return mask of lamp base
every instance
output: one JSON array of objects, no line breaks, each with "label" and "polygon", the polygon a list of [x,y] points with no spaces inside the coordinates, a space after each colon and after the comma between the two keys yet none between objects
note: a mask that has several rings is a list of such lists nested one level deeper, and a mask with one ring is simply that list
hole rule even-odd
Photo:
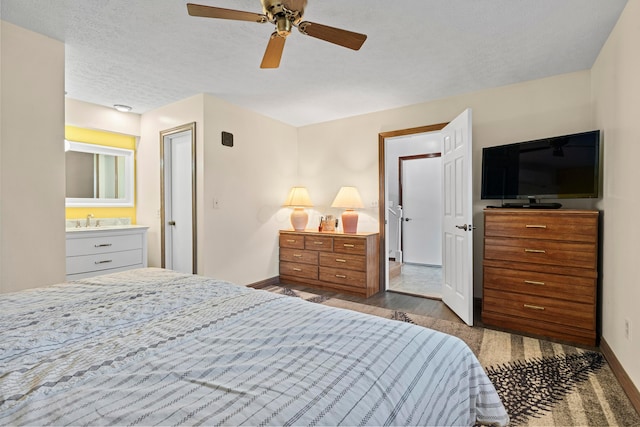
[{"label": "lamp base", "polygon": [[308,222],[308,215],[304,208],[294,208],[294,210],[291,214],[290,219],[292,225],[295,231],[304,231]]},{"label": "lamp base", "polygon": [[348,209],[343,212],[342,216],[343,232],[346,233],[357,233],[358,213],[352,209]]}]

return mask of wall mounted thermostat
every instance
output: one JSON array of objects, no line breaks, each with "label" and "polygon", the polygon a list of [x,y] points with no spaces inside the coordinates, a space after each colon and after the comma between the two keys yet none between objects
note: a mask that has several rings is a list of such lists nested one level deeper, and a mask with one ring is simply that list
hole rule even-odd
[{"label": "wall mounted thermostat", "polygon": [[233,147],[233,134],[228,132],[222,131],[222,145],[230,147]]}]

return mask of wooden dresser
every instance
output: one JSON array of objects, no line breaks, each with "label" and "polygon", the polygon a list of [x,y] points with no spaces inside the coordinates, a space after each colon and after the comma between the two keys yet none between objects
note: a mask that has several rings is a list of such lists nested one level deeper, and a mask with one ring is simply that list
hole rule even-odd
[{"label": "wooden dresser", "polygon": [[298,284],[368,297],[379,292],[379,238],[378,233],[364,233],[350,234],[308,231],[299,232],[282,230],[279,237],[280,282]]},{"label": "wooden dresser", "polygon": [[577,210],[485,209],[484,214],[484,240],[482,320],[484,324],[565,341],[593,346],[597,345],[597,309],[596,305],[598,273],[598,211]]}]

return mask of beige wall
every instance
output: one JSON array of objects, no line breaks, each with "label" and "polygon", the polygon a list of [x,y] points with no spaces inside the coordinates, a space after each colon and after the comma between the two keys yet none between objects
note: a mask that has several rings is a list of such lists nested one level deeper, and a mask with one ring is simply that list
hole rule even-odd
[{"label": "beige wall", "polygon": [[[203,236],[207,258],[204,262],[203,274],[243,284],[248,284],[278,275],[278,241],[277,230],[290,227],[289,217],[290,211],[281,207],[291,186],[296,185],[298,168],[297,129],[293,127],[236,106],[210,96],[205,96],[205,158],[204,217],[206,222]],[[231,132],[234,136],[234,148],[226,147],[221,144],[221,131]],[[219,209],[213,209],[213,198],[219,199]]]},{"label": "beige wall", "polygon": [[64,44],[0,20],[1,32],[1,79],[0,192],[0,292],[7,292],[60,282],[65,280],[65,237],[64,226],[65,204],[64,144]]},{"label": "beige wall", "polygon": [[[299,174],[301,183],[307,185],[314,202],[327,211],[339,187],[343,185],[354,185],[359,188],[366,208],[360,214],[359,230],[378,231],[378,209],[371,206],[378,201],[378,133],[450,121],[469,106],[473,111],[473,174],[474,224],[478,227],[474,234],[474,273],[475,293],[478,297],[481,291],[482,241],[483,229],[482,208],[492,203],[480,200],[480,176],[482,147],[594,129],[590,92],[590,72],[584,71],[497,88],[426,103],[299,128]],[[595,201],[562,201],[565,207],[585,208],[594,207]]]},{"label": "beige wall", "polygon": [[[157,266],[161,265],[160,242],[160,220],[157,214],[160,207],[159,131],[195,121],[197,137],[197,213],[198,235],[198,273],[243,284],[248,284],[278,275],[277,243],[277,229],[288,228],[288,212],[280,207],[290,187],[296,183],[297,167],[297,132],[295,128],[238,107],[208,95],[199,95],[142,115],[140,144],[138,150],[138,223],[149,225],[149,265]],[[234,136],[234,147],[221,146],[221,131],[231,132]],[[218,199],[218,209],[213,206],[213,199]]]},{"label": "beige wall", "polygon": [[[137,186],[137,224],[149,226],[148,235],[148,263],[150,267],[161,267],[161,244],[160,213],[161,205],[160,182],[160,132],[196,121],[196,167],[197,173],[196,188],[201,189],[203,185],[203,164],[202,160],[204,119],[203,112],[203,95],[198,95],[143,114],[141,118],[140,139],[137,149],[137,162],[136,166]],[[202,212],[202,203],[201,192],[198,191],[196,203],[197,207],[197,227],[200,235],[204,227]],[[197,263],[201,272],[203,250],[202,249],[202,239],[198,238],[198,256]]]},{"label": "beige wall", "polygon": [[120,112],[112,108],[81,101],[66,97],[65,100],[65,124],[86,129],[98,130],[134,136],[140,136],[141,130],[141,115],[134,113],[128,113]]},{"label": "beige wall", "polygon": [[[640,210],[640,162],[640,54],[637,43],[640,38],[640,1],[630,1],[605,45],[592,69],[593,98],[595,109],[596,127],[602,129],[604,138],[604,195],[601,205],[604,214],[603,229],[603,287],[602,292],[603,314],[603,336],[623,365],[637,388],[640,388],[640,311],[638,305],[640,294],[640,230],[637,223]],[[625,338],[625,319],[631,322],[631,339]]]}]

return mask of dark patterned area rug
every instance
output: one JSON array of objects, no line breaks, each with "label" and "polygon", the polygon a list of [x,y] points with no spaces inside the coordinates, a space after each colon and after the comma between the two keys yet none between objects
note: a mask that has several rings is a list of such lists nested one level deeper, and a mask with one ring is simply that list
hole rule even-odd
[{"label": "dark patterned area rug", "polygon": [[640,426],[640,417],[632,406],[601,353],[561,344],[478,327],[469,327],[464,324],[347,301],[290,289],[282,286],[270,286],[266,290],[304,299],[308,301],[411,323],[457,336],[466,342],[479,359],[502,399],[511,419],[511,425],[518,426]]}]

